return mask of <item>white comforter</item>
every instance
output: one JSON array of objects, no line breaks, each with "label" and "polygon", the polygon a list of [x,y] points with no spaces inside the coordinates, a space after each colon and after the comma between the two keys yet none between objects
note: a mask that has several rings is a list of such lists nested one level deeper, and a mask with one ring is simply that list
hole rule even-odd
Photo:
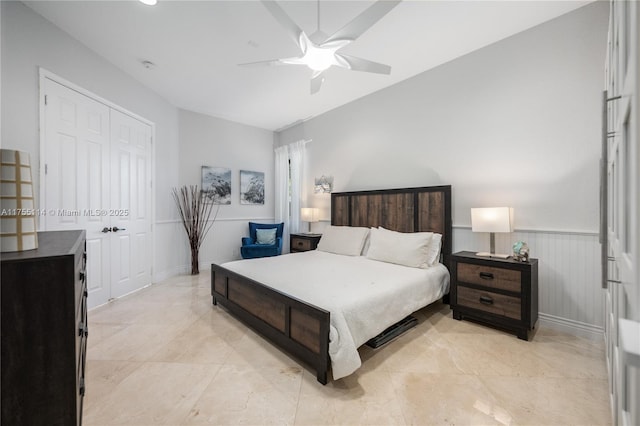
[{"label": "white comforter", "polygon": [[412,268],[368,259],[362,256],[353,257],[334,254],[315,250],[287,255],[229,262],[221,266],[324,309],[330,311],[330,339],[329,350],[334,380],[352,373],[362,365],[357,348],[390,326],[408,315],[440,298],[449,290],[449,272],[442,264],[426,269]]}]

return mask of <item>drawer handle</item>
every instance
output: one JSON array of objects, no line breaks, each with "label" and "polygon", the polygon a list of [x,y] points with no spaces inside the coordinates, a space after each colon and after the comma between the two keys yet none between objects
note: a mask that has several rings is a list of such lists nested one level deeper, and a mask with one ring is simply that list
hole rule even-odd
[{"label": "drawer handle", "polygon": [[485,296],[480,296],[479,300],[480,302],[481,303],[487,305],[492,305],[494,301],[493,300],[491,297]]},{"label": "drawer handle", "polygon": [[297,244],[299,246],[303,246],[303,242],[302,241],[298,241]]},{"label": "drawer handle", "polygon": [[85,282],[86,278],[86,274],[85,271],[80,271],[79,275],[79,279],[83,282]]},{"label": "drawer handle", "polygon": [[485,280],[490,280],[494,279],[494,277],[493,273],[484,272],[480,272],[479,274],[480,278],[484,279]]}]

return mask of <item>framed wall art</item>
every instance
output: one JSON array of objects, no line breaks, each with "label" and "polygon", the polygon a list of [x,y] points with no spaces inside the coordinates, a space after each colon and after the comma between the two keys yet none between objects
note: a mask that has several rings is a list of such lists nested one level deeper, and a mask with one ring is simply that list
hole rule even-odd
[{"label": "framed wall art", "polygon": [[216,204],[227,205],[231,204],[231,169],[227,168],[219,167],[202,166],[202,175],[201,188],[203,196],[205,196],[207,200]]},{"label": "framed wall art", "polygon": [[241,170],[240,173],[240,204],[251,205],[263,205],[265,196],[264,187],[264,172],[247,171]]}]

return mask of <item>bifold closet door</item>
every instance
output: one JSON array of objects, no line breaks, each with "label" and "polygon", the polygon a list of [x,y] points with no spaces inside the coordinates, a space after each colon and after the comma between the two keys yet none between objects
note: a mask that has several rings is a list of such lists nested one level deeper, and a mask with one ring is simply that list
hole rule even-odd
[{"label": "bifold closet door", "polygon": [[112,288],[112,297],[119,297],[151,283],[151,220],[150,203],[151,199],[150,188],[150,154],[151,130],[150,126],[120,112],[112,109],[111,114],[111,230]]},{"label": "bifold closet door", "polygon": [[45,169],[43,209],[40,216],[47,231],[74,229],[85,229],[88,260],[87,267],[88,307],[94,307],[149,284],[151,280],[151,169],[150,165],[151,129],[149,125],[46,77],[45,82],[44,157]]},{"label": "bifold closet door", "polygon": [[624,339],[637,339],[637,335],[625,335],[620,322],[628,320],[640,323],[640,158],[639,135],[640,102],[638,98],[639,82],[638,23],[640,12],[637,2],[623,1],[611,1],[610,6],[610,19],[606,69],[606,128],[603,136],[606,140],[607,180],[608,195],[607,206],[607,225],[606,256],[605,328],[606,352],[609,376],[609,386],[614,424],[627,425],[640,425],[640,368],[631,364],[622,344]]}]

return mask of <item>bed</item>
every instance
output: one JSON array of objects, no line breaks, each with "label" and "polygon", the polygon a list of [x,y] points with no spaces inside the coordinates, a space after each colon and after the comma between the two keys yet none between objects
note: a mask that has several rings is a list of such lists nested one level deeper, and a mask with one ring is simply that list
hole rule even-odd
[{"label": "bed", "polygon": [[[357,347],[391,324],[441,297],[445,286],[422,292],[416,290],[416,283],[434,275],[433,281],[448,282],[447,266],[451,252],[451,186],[421,187],[420,188],[332,193],[331,224],[335,226],[366,227],[383,227],[390,230],[408,233],[419,232],[435,232],[442,235],[440,265],[425,269],[409,268],[368,259],[363,256],[349,257],[315,251],[281,256],[276,258],[231,262],[221,265],[212,264],[211,289],[213,303],[221,305],[275,344],[315,369],[318,382],[325,384],[332,364],[334,378],[346,375],[358,368]],[[396,295],[386,291],[384,286],[377,290],[366,288],[367,274],[371,274],[368,281],[403,283],[399,291],[422,295],[410,303],[398,303]],[[322,286],[321,282],[346,283],[355,273],[353,268],[365,271],[364,281],[352,288],[350,295],[342,294],[338,299],[330,287]],[[355,318],[358,325],[345,328],[345,316],[353,323],[352,311],[366,311],[381,321],[371,325],[372,321]],[[334,303],[336,299],[347,302],[347,310]],[[300,278],[311,275],[318,281],[311,283]],[[315,274],[304,273],[314,267]],[[337,340],[347,345],[336,346]]]}]

